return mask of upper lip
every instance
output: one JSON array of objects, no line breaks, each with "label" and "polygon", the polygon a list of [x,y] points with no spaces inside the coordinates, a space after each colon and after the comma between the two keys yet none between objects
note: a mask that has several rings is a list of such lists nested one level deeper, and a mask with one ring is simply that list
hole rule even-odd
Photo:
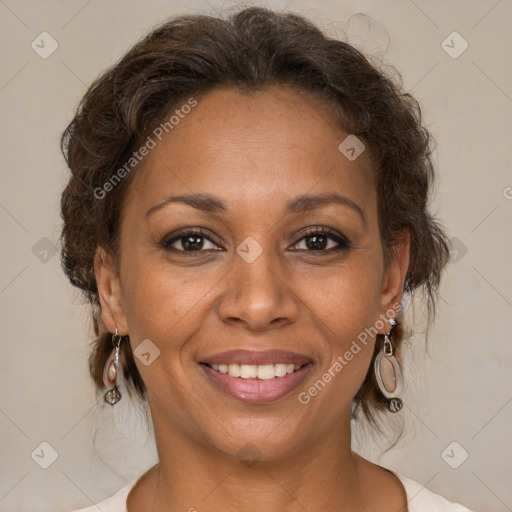
[{"label": "upper lip", "polygon": [[274,349],[261,351],[254,351],[241,349],[237,349],[215,354],[204,358],[201,362],[205,364],[245,364],[250,365],[279,364],[279,363],[286,364],[304,365],[312,361],[312,359],[303,354],[278,349]]}]

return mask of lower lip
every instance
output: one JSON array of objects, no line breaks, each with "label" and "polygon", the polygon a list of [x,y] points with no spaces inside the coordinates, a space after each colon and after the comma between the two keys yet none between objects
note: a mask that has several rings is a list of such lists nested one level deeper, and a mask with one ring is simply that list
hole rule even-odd
[{"label": "lower lip", "polygon": [[252,404],[264,404],[273,402],[282,398],[297,388],[304,379],[312,366],[312,363],[308,363],[298,370],[284,376],[266,380],[262,380],[253,378],[249,379],[244,379],[239,377],[235,377],[216,371],[204,364],[200,365],[211,380],[216,385],[226,393],[241,401]]}]

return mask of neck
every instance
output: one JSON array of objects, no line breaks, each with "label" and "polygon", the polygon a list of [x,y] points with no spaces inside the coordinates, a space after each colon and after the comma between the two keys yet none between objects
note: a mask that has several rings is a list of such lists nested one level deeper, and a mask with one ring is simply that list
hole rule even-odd
[{"label": "neck", "polygon": [[221,452],[184,434],[182,430],[175,429],[156,415],[154,423],[159,462],[150,472],[144,509],[152,512],[197,511],[221,512],[234,511],[254,512],[264,510],[278,510],[288,512],[297,512],[307,510],[339,510],[342,503],[344,511],[357,512],[364,510],[365,499],[360,479],[361,458],[350,450],[350,420],[348,416],[340,429],[315,441],[302,439],[296,448],[279,458],[264,456],[248,442],[242,459]]}]

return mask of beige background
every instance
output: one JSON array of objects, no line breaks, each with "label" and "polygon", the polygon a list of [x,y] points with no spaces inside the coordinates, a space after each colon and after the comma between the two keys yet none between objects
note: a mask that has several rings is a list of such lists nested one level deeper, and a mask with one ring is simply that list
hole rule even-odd
[{"label": "beige background", "polygon": [[[405,87],[421,101],[426,122],[437,139],[440,177],[434,205],[452,237],[455,260],[444,279],[438,318],[431,335],[429,354],[423,354],[421,333],[411,340],[409,357],[416,367],[407,366],[406,434],[402,443],[379,460],[381,442],[358,441],[355,446],[366,456],[426,485],[430,489],[474,509],[501,512],[512,510],[512,480],[510,426],[512,422],[512,270],[511,264],[512,175],[510,171],[512,96],[511,44],[512,2],[508,0],[403,0],[299,1],[269,3],[304,14],[333,34],[347,33],[354,45],[383,56],[403,74]],[[0,34],[3,61],[0,69],[1,143],[0,223],[2,236],[2,263],[0,267],[0,304],[2,332],[0,427],[1,436],[0,479],[0,511],[64,512],[100,501],[156,462],[154,446],[140,409],[124,400],[111,411],[96,401],[87,371],[88,309],[64,278],[56,251],[59,234],[59,197],[67,172],[58,147],[59,137],[89,83],[156,23],[173,14],[187,12],[215,13],[221,6],[230,7],[232,2],[107,0],[29,1],[0,0]],[[30,46],[43,30],[58,42],[58,49],[44,60]],[[452,58],[441,45],[454,30],[470,45],[458,58]],[[49,462],[54,449],[58,458],[45,470],[37,463]],[[463,41],[456,38],[450,45],[459,50]]]}]

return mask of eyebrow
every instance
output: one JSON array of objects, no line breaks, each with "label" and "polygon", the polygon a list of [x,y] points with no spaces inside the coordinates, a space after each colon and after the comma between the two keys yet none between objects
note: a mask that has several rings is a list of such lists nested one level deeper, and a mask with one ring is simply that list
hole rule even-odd
[{"label": "eyebrow", "polygon": [[[347,197],[334,193],[326,193],[328,194],[313,195],[307,194],[298,196],[287,201],[284,212],[286,214],[296,214],[303,213],[333,204],[338,204],[346,206],[357,212],[361,218],[365,226],[367,225],[367,220],[364,212],[359,205]],[[210,213],[219,214],[227,213],[229,209],[223,201],[219,198],[208,194],[197,193],[195,194],[179,195],[166,197],[164,201],[150,208],[145,214],[145,218],[164,207],[172,203],[180,203],[188,205],[196,209]]]}]

